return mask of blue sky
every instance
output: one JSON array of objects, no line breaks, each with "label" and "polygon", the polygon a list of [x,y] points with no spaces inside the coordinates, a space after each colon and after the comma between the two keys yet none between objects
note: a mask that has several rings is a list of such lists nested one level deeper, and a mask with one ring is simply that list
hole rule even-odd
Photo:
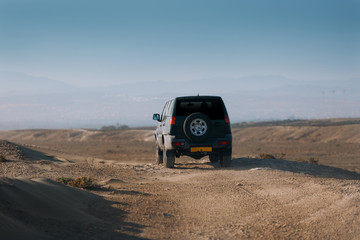
[{"label": "blue sky", "polygon": [[295,79],[310,80],[320,80],[331,79],[341,81],[347,79],[360,77],[360,0],[304,0],[300,1],[288,0],[223,0],[181,0],[112,0],[93,1],[89,0],[0,0],[0,71],[18,72],[45,77],[79,85],[111,85],[127,82],[158,81],[180,81],[219,77],[237,78],[255,75],[280,75]]}]

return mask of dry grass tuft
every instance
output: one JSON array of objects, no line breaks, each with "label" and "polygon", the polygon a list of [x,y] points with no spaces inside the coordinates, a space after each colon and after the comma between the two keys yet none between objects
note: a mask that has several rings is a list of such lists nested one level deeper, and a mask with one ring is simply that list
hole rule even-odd
[{"label": "dry grass tuft", "polygon": [[260,154],[259,157],[261,159],[276,159],[276,157],[271,154]]},{"label": "dry grass tuft", "polygon": [[90,177],[78,177],[74,179],[72,178],[70,178],[62,177],[56,180],[60,183],[74,187],[86,189],[84,188],[90,188],[95,186],[93,179]]},{"label": "dry grass tuft", "polygon": [[310,164],[314,164],[318,165],[319,163],[319,159],[316,159],[312,157],[307,160],[303,159],[296,159],[297,162],[304,162]]},{"label": "dry grass tuft", "polygon": [[316,159],[312,157],[313,158],[309,158],[308,163],[313,164],[314,164],[318,165],[319,163],[319,159]]}]

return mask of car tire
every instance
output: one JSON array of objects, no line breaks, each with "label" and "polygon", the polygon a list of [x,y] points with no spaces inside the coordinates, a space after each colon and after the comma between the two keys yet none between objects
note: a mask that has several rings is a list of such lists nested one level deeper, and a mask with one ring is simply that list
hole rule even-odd
[{"label": "car tire", "polygon": [[209,155],[209,159],[211,163],[215,163],[219,161],[219,154],[215,153],[213,153]]},{"label": "car tire", "polygon": [[155,156],[157,165],[158,164],[162,164],[163,162],[163,151],[156,145]]},{"label": "car tire", "polygon": [[183,127],[184,132],[187,138],[191,139],[190,140],[199,142],[205,140],[209,135],[211,131],[211,122],[209,118],[209,117],[202,113],[198,112],[197,112],[190,115],[185,119]]},{"label": "car tire", "polygon": [[231,150],[225,150],[227,151],[223,151],[220,155],[220,163],[221,167],[230,167],[231,165],[231,156],[232,158]]},{"label": "car tire", "polygon": [[165,167],[168,168],[173,168],[175,163],[175,152],[171,150],[166,150],[166,154],[162,154],[164,155],[163,161],[164,160]]}]

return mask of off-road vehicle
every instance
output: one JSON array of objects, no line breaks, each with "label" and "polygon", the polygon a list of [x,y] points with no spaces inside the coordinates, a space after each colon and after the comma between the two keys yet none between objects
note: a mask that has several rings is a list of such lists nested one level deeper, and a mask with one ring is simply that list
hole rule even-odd
[{"label": "off-road vehicle", "polygon": [[226,167],[230,166],[231,162],[232,146],[232,137],[229,118],[222,98],[217,96],[188,96],[184,97],[180,97],[167,101],[161,114],[154,114],[153,117],[158,123],[155,133],[156,149],[156,160],[158,164],[164,163],[166,167],[170,168],[174,167],[175,159],[184,155],[189,156],[195,159],[200,159],[205,156],[209,156],[210,162],[215,162],[220,161],[221,166]]}]

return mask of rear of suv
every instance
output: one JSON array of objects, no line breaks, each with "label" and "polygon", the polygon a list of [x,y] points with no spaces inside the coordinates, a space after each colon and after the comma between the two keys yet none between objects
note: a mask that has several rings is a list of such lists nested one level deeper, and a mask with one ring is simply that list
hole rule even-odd
[{"label": "rear of suv", "polygon": [[174,167],[175,159],[185,155],[196,159],[200,159],[205,156],[209,156],[210,162],[216,162],[220,161],[221,166],[226,167],[230,166],[231,162],[232,146],[232,137],[229,117],[222,98],[218,96],[187,96],[185,97],[180,97],[167,101],[161,114],[154,114],[153,117],[158,123],[155,133],[156,149],[156,160],[158,164],[164,163],[166,167],[170,168]]}]

